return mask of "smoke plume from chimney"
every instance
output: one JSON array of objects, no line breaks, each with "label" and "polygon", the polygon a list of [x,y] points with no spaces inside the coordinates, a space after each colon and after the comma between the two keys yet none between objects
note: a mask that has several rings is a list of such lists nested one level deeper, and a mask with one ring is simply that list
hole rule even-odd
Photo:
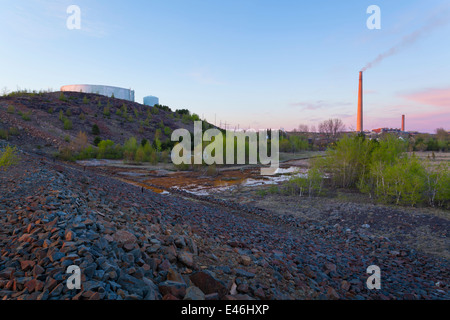
[{"label": "smoke plume from chimney", "polygon": [[435,29],[448,23],[450,19],[448,7],[447,6],[447,10],[441,11],[437,14],[433,15],[421,29],[419,29],[412,33],[405,36],[402,41],[385,52],[380,54],[372,61],[368,63],[363,67],[361,71],[365,71],[380,63],[385,59],[396,54],[407,47],[413,44],[421,38],[425,36],[431,32]]}]

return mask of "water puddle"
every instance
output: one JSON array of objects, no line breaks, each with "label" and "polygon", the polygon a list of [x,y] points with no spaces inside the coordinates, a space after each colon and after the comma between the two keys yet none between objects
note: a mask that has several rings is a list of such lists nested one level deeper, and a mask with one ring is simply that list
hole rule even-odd
[{"label": "water puddle", "polygon": [[100,160],[94,159],[90,160],[78,161],[77,163],[84,166],[101,167],[120,180],[151,191],[161,194],[171,194],[165,190],[173,189],[182,190],[193,194],[206,196],[213,193],[218,193],[236,188],[278,184],[287,181],[293,177],[304,176],[308,173],[306,167],[292,166],[276,169],[275,174],[265,176],[260,174],[260,168],[229,170],[221,170],[217,176],[208,176],[205,171],[173,171],[161,168],[159,169],[147,167],[130,167],[124,166],[122,161],[118,160]]}]

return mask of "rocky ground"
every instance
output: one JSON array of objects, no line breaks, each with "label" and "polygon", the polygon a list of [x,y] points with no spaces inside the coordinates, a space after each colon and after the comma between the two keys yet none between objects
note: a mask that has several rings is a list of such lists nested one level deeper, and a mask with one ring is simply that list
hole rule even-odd
[{"label": "rocky ground", "polygon": [[[0,299],[73,299],[284,299],[450,299],[449,284],[450,265],[448,260],[417,251],[385,237],[368,232],[363,228],[345,228],[329,221],[311,220],[301,216],[287,215],[226,200],[187,196],[182,193],[162,195],[130,185],[76,165],[62,163],[22,153],[20,163],[0,173]],[[71,265],[80,266],[82,273],[82,290],[68,290],[66,268]],[[381,290],[368,290],[366,268],[374,264],[381,268]],[[346,211],[345,205],[337,210]]]}]

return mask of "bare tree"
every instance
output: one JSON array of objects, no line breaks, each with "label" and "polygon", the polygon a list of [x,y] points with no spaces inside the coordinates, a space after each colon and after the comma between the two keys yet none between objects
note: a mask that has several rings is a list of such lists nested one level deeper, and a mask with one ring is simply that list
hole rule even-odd
[{"label": "bare tree", "polygon": [[448,132],[443,128],[440,128],[436,129],[436,136],[438,140],[446,141],[450,136]]},{"label": "bare tree", "polygon": [[308,133],[309,132],[309,128],[308,125],[302,124],[301,123],[298,127],[298,132],[304,133]]},{"label": "bare tree", "polygon": [[337,138],[338,135],[345,130],[345,126],[342,121],[343,120],[339,119],[335,118],[336,119],[332,119],[326,120],[320,123],[318,128],[320,133],[321,133],[325,134],[327,138]]}]

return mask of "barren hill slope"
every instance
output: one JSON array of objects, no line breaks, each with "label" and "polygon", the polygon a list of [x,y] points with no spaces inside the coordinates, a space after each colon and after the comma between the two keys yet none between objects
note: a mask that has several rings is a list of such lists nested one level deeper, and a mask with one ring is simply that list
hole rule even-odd
[{"label": "barren hill slope", "polygon": [[[60,148],[69,145],[69,141],[73,140],[80,131],[87,134],[89,143],[93,144],[97,135],[103,140],[109,139],[122,145],[126,139],[134,136],[139,142],[144,138],[150,141],[154,139],[156,130],[160,129],[162,134],[162,142],[170,140],[170,133],[177,128],[183,128],[193,131],[193,119],[183,119],[183,115],[166,108],[159,108],[149,107],[138,103],[92,94],[72,92],[52,92],[50,93],[18,93],[0,97],[0,130],[3,130],[3,135],[7,135],[11,143],[19,145],[26,150],[51,154],[55,152]],[[93,125],[98,125],[99,133],[93,132]]]}]

